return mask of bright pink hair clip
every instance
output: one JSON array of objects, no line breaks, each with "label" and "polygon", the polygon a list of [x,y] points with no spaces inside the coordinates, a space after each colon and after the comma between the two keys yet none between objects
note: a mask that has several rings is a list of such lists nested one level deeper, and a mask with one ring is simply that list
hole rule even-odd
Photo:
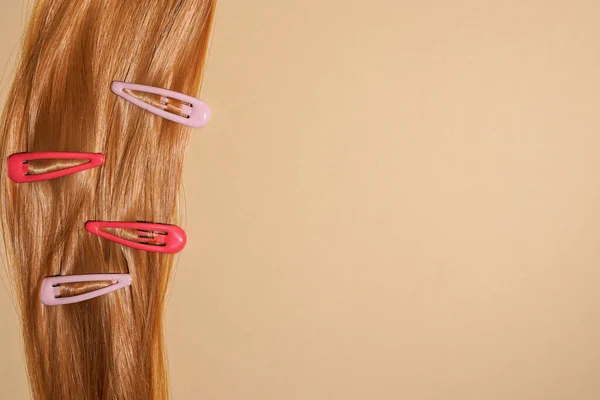
[{"label": "bright pink hair clip", "polygon": [[[175,253],[179,252],[185,247],[187,239],[184,230],[177,226],[172,225],[138,222],[100,221],[89,221],[85,223],[85,229],[89,232],[104,238],[129,247],[150,252],[169,253]],[[131,229],[137,231],[138,241],[132,241],[105,231],[104,229]]]},{"label": "bright pink hair clip", "polygon": [[[34,182],[53,179],[72,174],[99,166],[105,163],[105,158],[103,154],[97,153],[69,152],[28,152],[9,155],[7,163],[9,178],[15,182],[20,183]],[[58,170],[39,174],[28,174],[29,168],[27,164],[28,160],[39,160],[41,159],[87,159],[89,162]]]},{"label": "bright pink hair clip", "polygon": [[[47,277],[43,279],[40,294],[40,299],[42,303],[50,306],[76,303],[91,299],[131,285],[131,279],[130,274],[88,274],[86,275],[72,275]],[[93,282],[96,281],[110,281],[111,285],[85,293],[66,297],[61,297],[60,285],[67,283]]]},{"label": "bright pink hair clip", "polygon": [[[210,117],[210,109],[207,103],[194,97],[170,90],[144,85],[117,81],[113,81],[111,85],[111,89],[115,94],[136,105],[143,109],[169,120],[188,126],[196,128],[204,126],[208,121]],[[126,92],[127,90],[150,93],[160,95],[162,108],[150,104]],[[174,99],[184,103],[181,107],[181,115],[174,114],[165,110],[170,99]]]}]

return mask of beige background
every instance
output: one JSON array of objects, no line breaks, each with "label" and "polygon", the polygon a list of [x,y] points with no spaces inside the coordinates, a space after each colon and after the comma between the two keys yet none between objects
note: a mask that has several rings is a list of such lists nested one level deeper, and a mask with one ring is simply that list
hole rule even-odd
[{"label": "beige background", "polygon": [[[221,0],[203,97],[213,106],[214,118],[204,130],[196,132],[187,156],[185,174],[189,246],[182,255],[168,308],[167,329],[174,399],[414,399],[419,400],[600,399],[600,40],[600,3],[596,0],[458,0],[454,1],[356,0]],[[0,290],[0,399],[27,399],[16,316],[5,290]],[[1,80],[5,86],[12,68],[10,56],[21,34],[27,7],[17,0],[0,0],[0,61],[8,65]]]}]

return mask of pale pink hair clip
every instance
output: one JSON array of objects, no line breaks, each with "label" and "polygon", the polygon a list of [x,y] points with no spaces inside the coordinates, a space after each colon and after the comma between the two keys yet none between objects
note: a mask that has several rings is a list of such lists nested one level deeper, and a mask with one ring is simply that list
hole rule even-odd
[{"label": "pale pink hair clip", "polygon": [[[139,107],[154,114],[177,123],[195,128],[204,126],[208,121],[210,117],[210,109],[207,103],[194,97],[170,90],[144,85],[117,81],[113,81],[111,85],[112,92]],[[161,106],[156,106],[148,103],[138,98],[127,92],[126,90],[161,95]],[[180,110],[180,115],[167,111],[167,107],[171,99],[177,100],[183,104],[176,107]]]},{"label": "pale pink hair clip", "polygon": [[[47,277],[43,279],[40,294],[40,299],[42,303],[50,306],[77,303],[101,296],[111,292],[131,285],[131,278],[130,274],[88,274],[84,275],[72,275]],[[105,287],[81,294],[71,296],[61,297],[60,285],[66,283],[93,282],[97,281],[109,281],[112,283]]]}]

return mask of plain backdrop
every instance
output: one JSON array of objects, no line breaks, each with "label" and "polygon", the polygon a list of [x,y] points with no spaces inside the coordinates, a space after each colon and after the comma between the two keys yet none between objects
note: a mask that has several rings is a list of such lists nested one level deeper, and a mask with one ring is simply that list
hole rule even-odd
[{"label": "plain backdrop", "polygon": [[[167,311],[168,350],[174,399],[249,400],[401,399],[422,400],[596,400],[600,398],[600,28],[600,3],[596,0],[370,0],[253,0],[220,0],[203,95],[214,111],[209,126],[195,132],[185,162],[186,227],[190,242],[181,256]],[[5,289],[0,287],[0,399],[28,399],[16,314]],[[0,0],[0,57],[4,96],[29,6],[20,0]]]}]

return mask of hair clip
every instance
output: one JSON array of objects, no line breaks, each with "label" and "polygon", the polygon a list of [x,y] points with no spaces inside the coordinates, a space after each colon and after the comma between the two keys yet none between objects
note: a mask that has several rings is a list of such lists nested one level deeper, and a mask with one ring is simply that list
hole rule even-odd
[{"label": "hair clip", "polygon": [[[98,153],[68,152],[26,152],[13,154],[8,157],[8,175],[10,179],[17,183],[23,183],[40,181],[53,179],[96,167],[105,163],[105,155]],[[42,159],[88,159],[88,162],[54,171],[37,174],[28,174],[29,168],[27,164],[29,160],[40,160]]]},{"label": "hair clip", "polygon": [[[129,247],[146,251],[164,253],[176,253],[180,251],[185,247],[187,239],[184,230],[177,226],[171,225],[141,222],[97,221],[89,221],[85,223],[85,229],[89,232],[104,238]],[[137,231],[138,240],[134,241],[115,235],[104,230],[105,229],[132,229]]]},{"label": "hair clip", "polygon": [[[50,306],[55,305],[70,304],[80,302],[94,298],[131,285],[131,278],[130,274],[88,274],[86,275],[72,275],[47,277],[43,279],[40,294],[40,299],[42,303]],[[111,285],[85,293],[66,297],[61,297],[60,285],[68,283],[93,282],[96,281],[110,281]]]},{"label": "hair clip", "polygon": [[[112,92],[130,102],[150,112],[169,120],[188,126],[196,128],[204,126],[208,121],[210,117],[210,108],[207,103],[194,97],[170,90],[144,85],[117,81],[113,81],[111,85]],[[140,99],[127,92],[127,90],[150,93],[161,96],[161,105],[158,107]],[[184,104],[177,106],[180,110],[180,115],[166,111],[170,99],[174,99]]]}]

